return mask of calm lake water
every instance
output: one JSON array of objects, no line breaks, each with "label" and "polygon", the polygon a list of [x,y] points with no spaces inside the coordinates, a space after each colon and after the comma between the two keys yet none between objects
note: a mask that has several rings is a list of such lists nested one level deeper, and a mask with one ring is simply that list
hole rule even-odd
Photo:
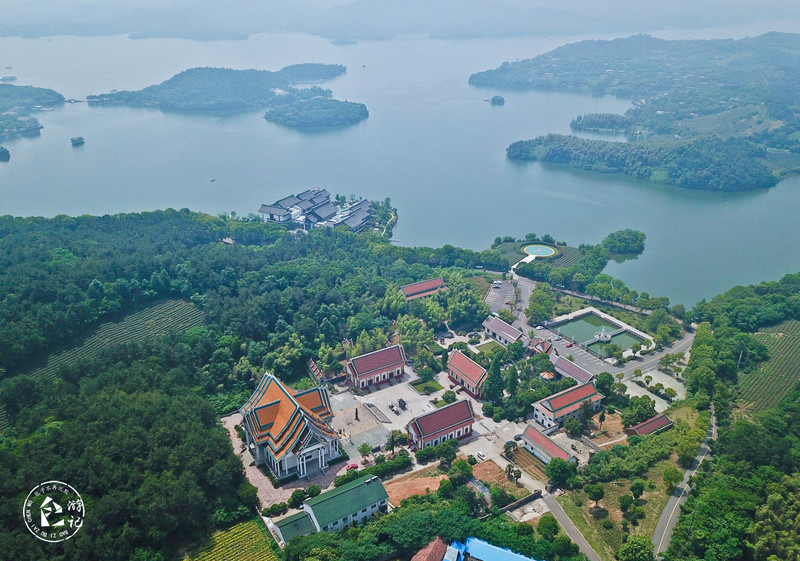
[{"label": "calm lake water", "polygon": [[[256,212],[260,205],[313,186],[374,199],[390,197],[401,215],[393,237],[402,245],[454,245],[484,250],[497,235],[551,234],[574,245],[599,242],[607,232],[631,227],[647,233],[646,251],[638,260],[611,264],[606,271],[634,288],[690,305],[738,284],[774,279],[800,268],[800,178],[791,178],[766,191],[730,194],[697,192],[507,160],[504,151],[509,142],[551,132],[569,133],[569,120],[585,112],[623,112],[630,105],[626,100],[539,92],[500,92],[469,87],[466,79],[474,72],[538,54],[583,37],[492,39],[444,41],[415,36],[341,46],[304,34],[269,34],[243,41],[133,40],[121,37],[26,39],[0,38],[0,69],[18,76],[17,84],[50,87],[72,99],[116,89],[140,89],[195,65],[276,70],[291,63],[320,62],[347,65],[348,74],[326,83],[336,98],[367,103],[371,117],[354,127],[317,133],[299,132],[264,121],[263,111],[210,116],[121,107],[92,107],[80,102],[36,115],[45,128],[38,137],[3,140],[13,157],[0,167],[0,215],[98,214],[184,207],[214,214],[234,210],[241,215]],[[796,22],[767,22],[744,29],[660,32],[661,37],[739,37],[772,29],[791,30]],[[484,100],[499,92],[507,99],[504,107],[493,107]],[[73,149],[69,137],[85,136],[86,145]]]}]

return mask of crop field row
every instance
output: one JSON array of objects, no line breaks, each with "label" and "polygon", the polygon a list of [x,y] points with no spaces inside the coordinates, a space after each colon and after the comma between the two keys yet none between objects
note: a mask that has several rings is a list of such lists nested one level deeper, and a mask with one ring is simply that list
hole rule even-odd
[{"label": "crop field row", "polygon": [[768,348],[770,358],[755,371],[741,376],[739,383],[739,395],[742,400],[751,403],[754,411],[766,409],[775,405],[800,382],[800,321],[790,320],[755,334],[755,338]]},{"label": "crop field row", "polygon": [[271,549],[269,543],[270,539],[255,520],[250,520],[236,525],[226,530],[217,532],[203,545],[188,554],[185,559],[193,561],[277,561],[276,555]]},{"label": "crop field row", "polygon": [[[116,321],[111,321],[101,324],[99,328],[81,343],[49,356],[45,364],[20,374],[34,378],[46,377],[54,378],[60,367],[82,359],[91,359],[104,350],[124,343],[139,342],[161,336],[173,331],[183,331],[203,324],[203,313],[191,303],[176,299],[161,301],[150,306],[129,314]],[[0,432],[7,426],[7,420],[4,408],[0,407]]]},{"label": "crop field row", "polygon": [[550,264],[554,267],[563,268],[567,268],[577,263],[582,257],[579,249],[567,246],[559,246],[561,253],[559,256],[547,261]]}]

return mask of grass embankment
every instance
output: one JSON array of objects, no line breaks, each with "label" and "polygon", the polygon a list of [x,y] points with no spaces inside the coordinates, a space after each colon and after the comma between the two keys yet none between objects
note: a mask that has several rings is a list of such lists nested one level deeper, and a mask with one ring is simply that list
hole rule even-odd
[{"label": "grass embankment", "polygon": [[748,404],[748,409],[752,411],[760,411],[774,406],[782,400],[798,383],[797,365],[800,360],[800,321],[790,320],[756,333],[754,337],[768,348],[770,358],[752,371],[740,376],[739,383],[739,397]]},{"label": "grass embankment", "polygon": [[[608,561],[613,561],[615,553],[623,543],[622,516],[619,499],[623,494],[630,494],[630,481],[616,481],[602,484],[605,492],[604,498],[599,501],[599,506],[595,507],[594,502],[581,490],[573,490],[558,498],[558,502],[601,558]],[[639,520],[637,526],[629,525],[630,533],[651,536],[659,517],[669,498],[665,490],[663,479],[663,471],[667,466],[676,465],[674,461],[669,460],[658,463],[648,470],[642,478],[646,482],[645,493],[630,507],[629,512],[638,506],[643,507],[645,515],[644,519]],[[603,527],[606,520],[612,521],[606,524],[609,528]]]},{"label": "grass embankment", "polygon": [[214,533],[207,542],[186,555],[185,560],[196,561],[225,561],[234,559],[238,561],[277,561],[277,557],[270,547],[271,538],[263,524],[254,519]]},{"label": "grass embankment", "polygon": [[[61,366],[82,360],[95,358],[104,350],[126,343],[141,342],[161,336],[173,331],[183,331],[203,324],[203,313],[191,303],[176,299],[170,299],[161,301],[126,315],[117,320],[103,323],[90,335],[81,341],[76,342],[73,346],[48,356],[42,363],[19,375],[34,378],[54,378]],[[0,432],[7,426],[7,420],[4,408],[0,407]]]}]

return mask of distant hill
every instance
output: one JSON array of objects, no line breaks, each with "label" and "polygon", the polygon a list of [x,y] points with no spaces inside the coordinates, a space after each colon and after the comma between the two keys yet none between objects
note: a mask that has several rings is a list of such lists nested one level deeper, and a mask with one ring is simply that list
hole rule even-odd
[{"label": "distant hill", "polygon": [[299,100],[317,97],[331,97],[332,91],[315,86],[300,88],[296,85],[328,80],[346,73],[346,67],[341,65],[306,63],[286,67],[276,72],[261,70],[239,70],[206,67],[188,69],[157,85],[150,86],[138,91],[124,91],[88,96],[88,100],[93,103],[112,103],[139,106],[153,106],[171,110],[193,111],[240,110],[262,107],[274,107],[291,104]]},{"label": "distant hill", "polygon": [[[623,129],[630,141],[628,146],[616,146],[600,141],[572,141],[568,154],[564,151],[565,137],[549,136],[535,139],[536,150],[511,145],[508,157],[565,163],[580,168],[624,173],[650,181],[717,190],[745,189],[772,185],[784,174],[800,170],[800,104],[795,93],[800,89],[800,34],[771,33],[741,40],[669,41],[643,35],[609,41],[585,41],[567,45],[531,59],[510,63],[470,76],[469,84],[482,87],[586,92],[595,95],[609,94],[631,99],[633,106],[622,119],[607,115],[580,115],[572,122],[572,129],[600,132]],[[700,177],[687,181],[674,178],[701,171],[703,166],[721,157],[745,158],[736,165],[756,170],[745,177],[707,183]],[[642,152],[641,142],[657,139],[661,158],[651,161],[653,169],[645,174],[638,168],[642,160],[633,152]],[[704,143],[719,151],[701,158],[695,157],[706,148],[697,140],[712,137],[716,140]],[[676,173],[671,167],[685,166]]]}]

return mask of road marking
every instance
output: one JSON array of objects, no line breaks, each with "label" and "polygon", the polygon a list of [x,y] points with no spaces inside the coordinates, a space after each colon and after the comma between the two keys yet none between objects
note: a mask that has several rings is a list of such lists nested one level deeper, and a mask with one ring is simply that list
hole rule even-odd
[{"label": "road marking", "polygon": [[676,510],[680,506],[680,502],[689,486],[689,479],[695,474],[706,455],[709,450],[707,446],[697,465],[692,473],[687,480],[680,495],[679,496],[665,524],[661,539],[656,550],[656,554],[660,553],[662,545],[667,533],[667,530]]}]

